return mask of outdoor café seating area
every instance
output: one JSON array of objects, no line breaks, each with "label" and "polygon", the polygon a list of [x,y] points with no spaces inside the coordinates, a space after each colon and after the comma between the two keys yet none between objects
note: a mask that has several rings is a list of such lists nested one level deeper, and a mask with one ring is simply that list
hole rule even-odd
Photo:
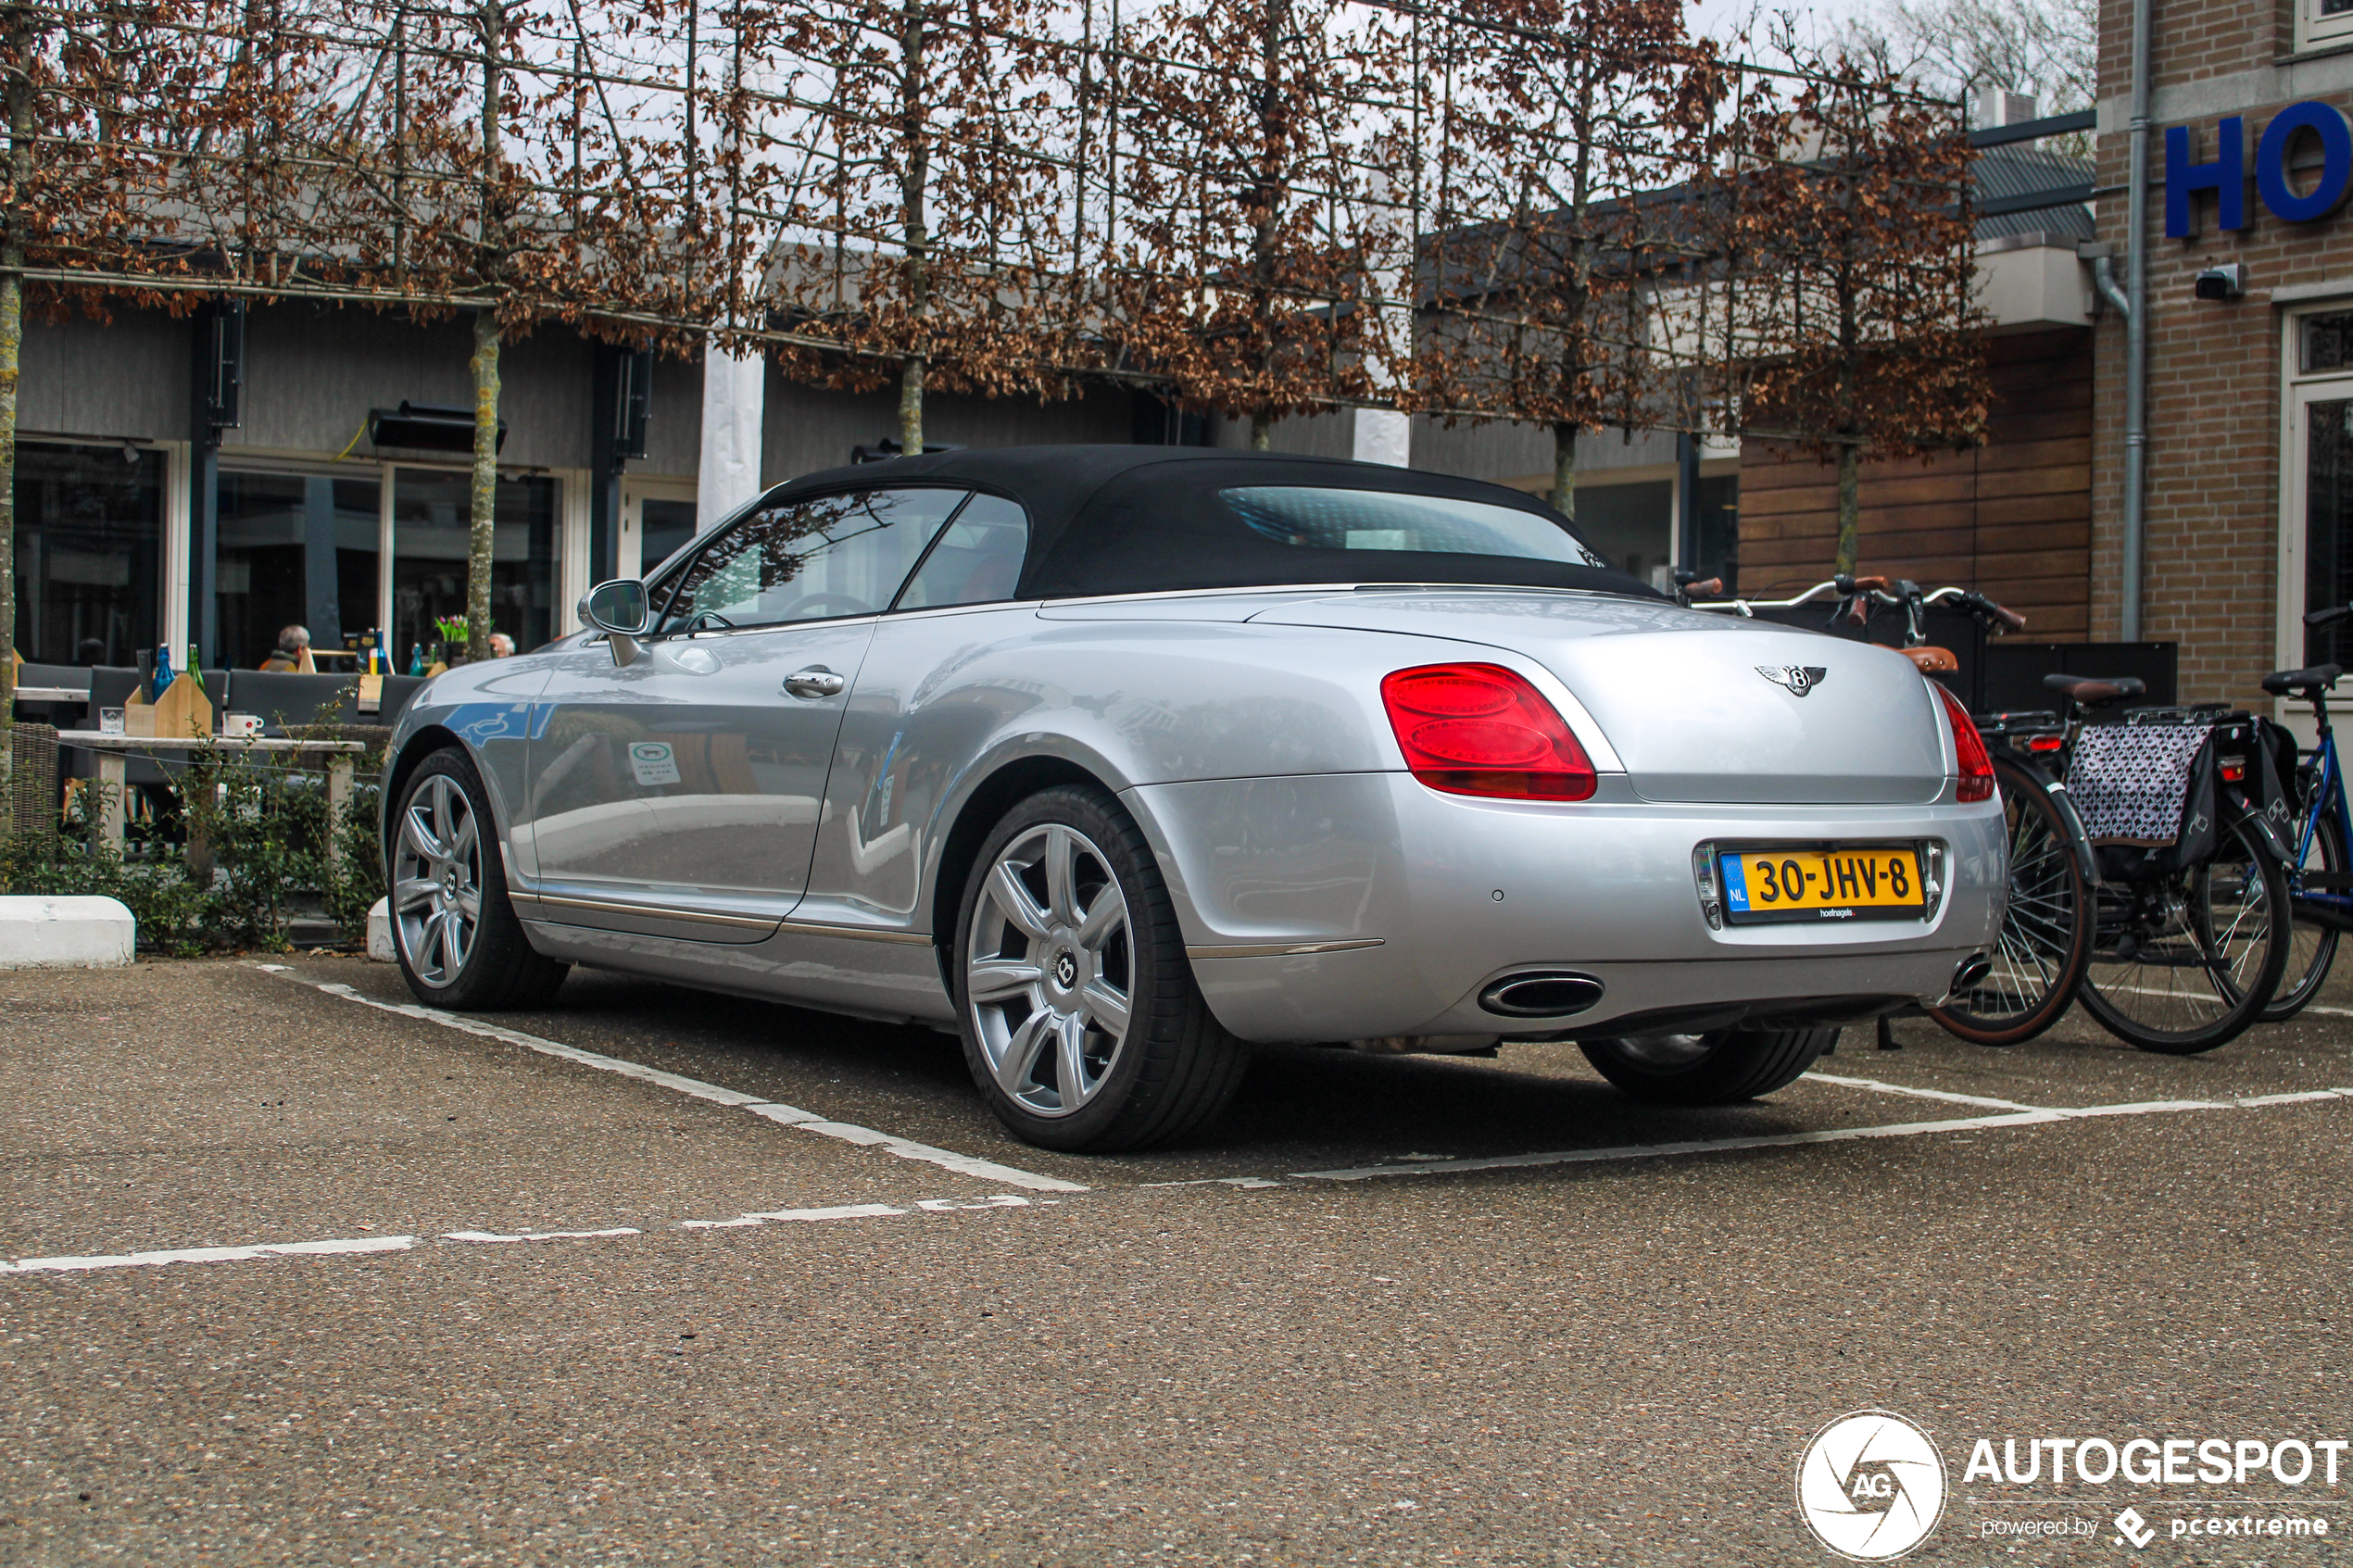
[{"label": "outdoor caf\u00e9 seating area", "polygon": [[[170,710],[179,720],[157,728],[142,671],[134,668],[86,667],[24,662],[18,669],[14,744],[20,785],[36,782],[46,801],[28,800],[21,786],[11,808],[19,816],[59,812],[77,781],[96,780],[109,786],[100,827],[106,836],[120,842],[127,818],[142,811],[141,797],[161,789],[195,753],[208,749],[243,754],[286,753],[305,766],[318,765],[336,799],[347,792],[355,758],[372,749],[424,681],[422,677],[204,670],[197,683],[182,674]],[[143,704],[151,716],[144,726],[138,721]]]}]

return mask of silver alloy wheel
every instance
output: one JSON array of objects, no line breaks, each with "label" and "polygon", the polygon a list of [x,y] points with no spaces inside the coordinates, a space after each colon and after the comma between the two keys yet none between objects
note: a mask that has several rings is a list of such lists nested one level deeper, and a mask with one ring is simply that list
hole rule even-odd
[{"label": "silver alloy wheel", "polygon": [[402,813],[394,854],[391,907],[396,936],[413,972],[428,985],[446,986],[455,982],[464,968],[480,925],[482,842],[473,808],[457,781],[446,774],[434,774],[411,796]]},{"label": "silver alloy wheel", "polygon": [[1091,1101],[1114,1068],[1128,1032],[1135,971],[1128,909],[1107,855],[1087,836],[1065,824],[1048,822],[1009,843],[988,868],[973,917],[965,966],[966,1007],[997,1085],[1031,1113],[1051,1119],[1071,1115]]}]

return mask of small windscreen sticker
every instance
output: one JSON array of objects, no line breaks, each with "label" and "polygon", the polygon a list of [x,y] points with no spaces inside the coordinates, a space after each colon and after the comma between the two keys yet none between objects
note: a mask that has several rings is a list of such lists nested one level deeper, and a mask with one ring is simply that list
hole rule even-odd
[{"label": "small windscreen sticker", "polygon": [[641,785],[651,786],[681,784],[681,776],[671,745],[658,742],[636,742],[629,746],[630,764],[636,783]]}]

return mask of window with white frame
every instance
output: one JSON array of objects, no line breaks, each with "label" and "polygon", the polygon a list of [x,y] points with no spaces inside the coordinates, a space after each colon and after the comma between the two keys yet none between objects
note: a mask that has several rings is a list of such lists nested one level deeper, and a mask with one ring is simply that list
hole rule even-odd
[{"label": "window with white frame", "polygon": [[2353,668],[2353,634],[2343,625],[2314,630],[2302,626],[2303,612],[2353,602],[2353,306],[2339,306],[2289,317],[2284,399],[2280,657],[2289,665],[2337,662]]},{"label": "window with white frame", "polygon": [[2296,48],[2315,48],[2353,42],[2353,0],[2296,0]]}]

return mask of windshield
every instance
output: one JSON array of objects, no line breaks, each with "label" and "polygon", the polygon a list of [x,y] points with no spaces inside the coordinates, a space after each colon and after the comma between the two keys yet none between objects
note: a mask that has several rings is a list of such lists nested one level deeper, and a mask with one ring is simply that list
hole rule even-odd
[{"label": "windshield", "polygon": [[1452,554],[1509,558],[1601,567],[1608,564],[1565,528],[1536,513],[1471,500],[1365,490],[1297,486],[1254,486],[1220,489],[1218,495],[1256,534],[1279,544],[1307,548]]}]

